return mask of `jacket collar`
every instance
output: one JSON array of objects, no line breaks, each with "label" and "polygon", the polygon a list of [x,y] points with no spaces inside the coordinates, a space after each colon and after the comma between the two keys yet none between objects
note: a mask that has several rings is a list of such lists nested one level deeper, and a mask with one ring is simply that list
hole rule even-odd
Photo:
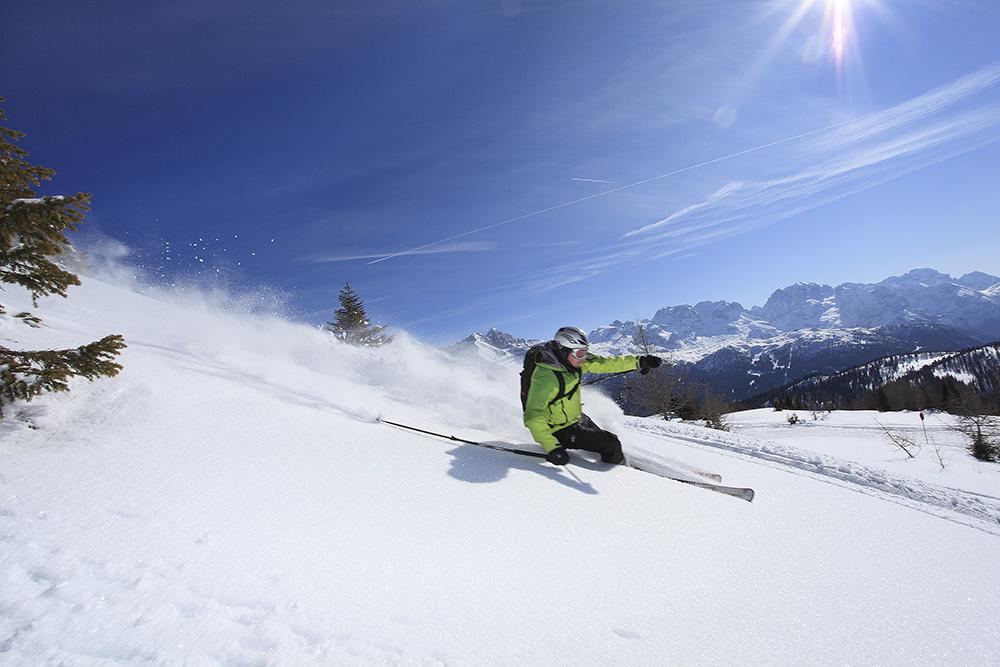
[{"label": "jacket collar", "polygon": [[540,349],[539,355],[537,359],[537,363],[558,371],[566,371],[574,373],[580,372],[579,369],[574,368],[563,358],[563,354],[558,343],[553,340],[544,344]]}]

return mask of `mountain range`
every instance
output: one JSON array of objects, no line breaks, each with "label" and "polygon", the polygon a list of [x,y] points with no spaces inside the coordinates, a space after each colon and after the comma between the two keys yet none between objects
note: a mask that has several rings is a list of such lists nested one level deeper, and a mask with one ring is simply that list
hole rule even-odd
[{"label": "mountain range", "polygon": [[[737,302],[711,301],[660,308],[648,321],[613,321],[589,332],[593,350],[600,354],[658,353],[673,359],[674,370],[731,398],[742,399],[817,373],[831,374],[884,356],[921,351],[955,351],[1000,340],[1000,277],[976,271],[956,278],[931,269],[917,269],[873,284],[847,283],[836,286],[800,282],[774,291],[765,304],[747,309]],[[471,352],[491,360],[520,359],[533,342],[493,328],[484,334],[476,333],[448,348],[452,352]]]}]

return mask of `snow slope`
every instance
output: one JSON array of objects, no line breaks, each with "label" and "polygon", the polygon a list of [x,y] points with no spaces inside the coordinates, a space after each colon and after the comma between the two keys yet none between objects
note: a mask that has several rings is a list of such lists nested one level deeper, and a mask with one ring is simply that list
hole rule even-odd
[{"label": "snow slope", "polygon": [[[995,534],[1000,535],[1000,498],[997,493],[998,480],[994,466],[973,461],[971,465],[961,462],[962,474],[940,477],[929,483],[917,478],[896,474],[883,467],[818,453],[800,448],[805,442],[795,439],[795,446],[728,433],[713,432],[689,425],[644,419],[629,421],[634,429],[664,437],[678,444],[682,443],[729,452],[747,459],[760,461],[795,473],[808,472],[811,476],[829,483],[838,483],[857,492],[878,494],[888,500],[903,502],[909,506]],[[944,479],[959,479],[976,482],[993,494],[939,485]],[[841,430],[840,441],[860,440],[857,435]],[[941,455],[949,464],[957,458],[957,452],[947,451]],[[901,458],[910,461],[901,450],[899,458],[889,451],[888,462]],[[930,464],[929,457],[926,465],[920,468],[910,468],[907,472],[925,472]],[[984,523],[968,522],[954,513],[972,517]],[[982,480],[968,473],[985,473]],[[858,441],[851,447],[864,449]],[[883,443],[878,443],[880,452],[887,446]]]},{"label": "snow slope", "polygon": [[[927,412],[922,423],[918,412],[834,411],[829,413],[804,411],[787,410],[779,412],[767,408],[739,412],[727,415],[735,433],[756,442],[804,450],[801,457],[813,453],[832,458],[843,459],[900,476],[912,477],[932,485],[954,488],[987,495],[1000,496],[1000,466],[978,461],[968,454],[966,438],[952,428],[957,425],[957,419],[947,413]],[[911,459],[899,448],[890,442],[882,427],[893,433],[906,436],[917,446]],[[802,420],[793,426],[788,423],[788,416],[794,413]]]},{"label": "snow slope", "polygon": [[[767,442],[692,428],[681,434],[664,422],[626,420],[608,398],[585,392],[586,408],[598,422],[621,433],[629,454],[669,465],[710,468],[730,483],[757,489],[753,505],[626,468],[577,459],[569,468],[393,429],[373,421],[378,415],[447,433],[526,446],[528,435],[520,424],[515,367],[459,362],[403,336],[379,351],[357,350],[332,342],[318,331],[196,293],[143,290],[89,278],[66,299],[48,299],[38,310],[46,325],[40,331],[0,318],[0,345],[78,345],[108,333],[123,333],[128,343],[122,375],[9,410],[0,432],[0,663],[5,665],[206,664],[832,664],[994,664],[1000,640],[979,623],[1000,613],[1000,574],[994,566],[1000,531],[988,516],[975,516],[746,454]],[[8,312],[27,306],[24,295],[7,292]]]}]

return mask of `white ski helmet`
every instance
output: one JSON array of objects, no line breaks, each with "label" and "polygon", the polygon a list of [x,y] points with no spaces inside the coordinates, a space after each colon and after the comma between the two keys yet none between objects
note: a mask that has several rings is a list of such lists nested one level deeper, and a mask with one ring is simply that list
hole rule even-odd
[{"label": "white ski helmet", "polygon": [[573,350],[589,348],[589,342],[587,336],[581,329],[570,326],[559,328],[553,339],[563,347]]}]

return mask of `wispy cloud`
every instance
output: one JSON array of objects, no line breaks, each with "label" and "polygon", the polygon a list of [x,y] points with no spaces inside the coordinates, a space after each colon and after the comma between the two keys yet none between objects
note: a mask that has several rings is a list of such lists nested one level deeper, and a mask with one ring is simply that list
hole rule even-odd
[{"label": "wispy cloud", "polygon": [[526,243],[522,244],[518,246],[525,249],[530,248],[544,248],[563,247],[580,246],[583,242],[580,240],[568,240],[564,241],[540,242]]},{"label": "wispy cloud", "polygon": [[390,256],[423,255],[451,253],[480,252],[487,252],[495,249],[495,243],[484,241],[464,241],[408,251],[395,251],[373,252],[361,254],[339,255],[325,255],[302,258],[304,262],[315,264],[375,259]]},{"label": "wispy cloud", "polygon": [[800,135],[795,142],[777,142],[774,146],[785,143],[781,157],[770,161],[781,166],[763,178],[727,182],[703,199],[684,206],[657,221],[632,230],[598,250],[583,252],[569,261],[516,278],[502,287],[541,292],[582,281],[621,266],[671,257],[688,257],[700,248],[784,220],[969,151],[1000,141],[1000,103],[975,97],[1000,82],[1000,64],[993,64],[958,80],[893,107],[816,132]]},{"label": "wispy cloud", "polygon": [[570,180],[580,182],[596,183],[607,184],[615,184],[616,182],[614,181],[598,179],[572,177]]},{"label": "wispy cloud", "polygon": [[647,241],[674,242],[710,228],[721,227],[717,234],[724,237],[727,231],[741,231],[786,218],[880,184],[929,165],[1000,140],[1000,103],[988,103],[971,110],[955,110],[951,116],[941,117],[951,108],[1000,82],[1000,64],[994,64],[952,83],[896,106],[867,116],[801,142],[782,162],[789,167],[784,173],[768,178],[727,183],[701,201],[686,206],[655,222],[629,231],[623,238],[644,236]]},{"label": "wispy cloud", "polygon": [[681,248],[660,248],[652,253],[646,244],[638,243],[620,244],[616,247],[594,250],[572,261],[551,266],[543,270],[529,273],[498,285],[497,290],[542,293],[569,286],[598,276],[609,270],[632,263],[653,260],[676,255],[689,251],[699,243],[693,242]]},{"label": "wispy cloud", "polygon": [[870,114],[801,144],[804,152],[809,153],[838,149],[850,144],[881,137],[895,130],[914,124],[1000,83],[1000,62],[996,62],[920,96],[884,110]]},{"label": "wispy cloud", "polygon": [[403,297],[411,298],[415,295],[422,293],[425,290],[419,289],[407,290],[368,298],[364,301],[368,304],[371,304]]}]

